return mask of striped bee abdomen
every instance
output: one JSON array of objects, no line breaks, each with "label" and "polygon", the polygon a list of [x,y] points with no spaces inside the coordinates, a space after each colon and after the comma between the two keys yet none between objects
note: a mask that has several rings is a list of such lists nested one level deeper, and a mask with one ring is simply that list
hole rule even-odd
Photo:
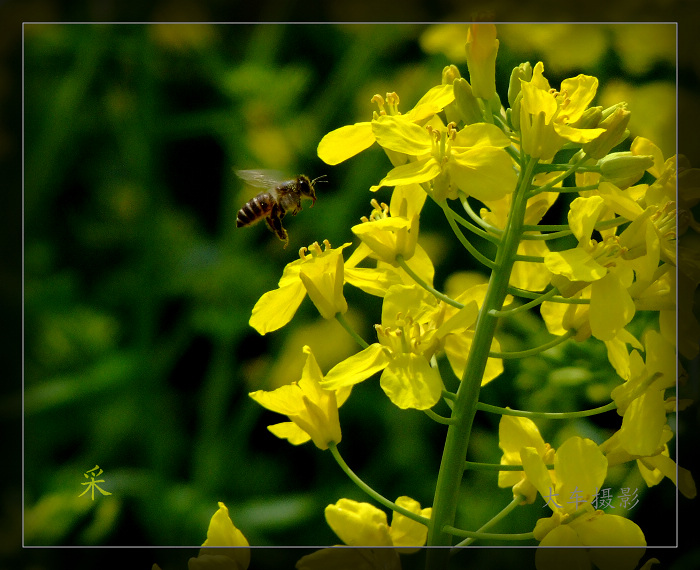
[{"label": "striped bee abdomen", "polygon": [[237,215],[236,226],[241,227],[252,224],[267,216],[271,211],[276,203],[274,198],[269,192],[265,192],[258,195],[245,204],[239,211]]}]

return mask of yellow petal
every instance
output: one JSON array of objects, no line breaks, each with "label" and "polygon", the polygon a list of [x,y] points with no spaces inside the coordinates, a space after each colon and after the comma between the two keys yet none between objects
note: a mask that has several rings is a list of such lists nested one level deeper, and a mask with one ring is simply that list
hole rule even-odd
[{"label": "yellow petal", "polygon": [[412,122],[401,115],[395,116],[385,115],[372,122],[372,131],[379,145],[387,149],[414,156],[419,156],[427,153],[431,151],[432,143],[432,138],[426,129]]},{"label": "yellow petal", "polygon": [[553,252],[547,253],[544,257],[544,263],[546,268],[552,273],[563,276],[572,281],[581,281],[590,282],[598,280],[604,277],[607,273],[607,269],[596,262],[590,254],[583,249],[579,247],[559,252]]},{"label": "yellow petal", "polygon": [[[401,216],[407,219],[412,219],[415,214],[419,214],[427,198],[427,194],[419,184],[412,184],[408,185],[397,185],[392,193],[390,204],[390,212],[392,217]],[[405,201],[405,211],[402,210],[402,205]]]},{"label": "yellow petal", "polygon": [[370,188],[371,191],[375,191],[384,186],[406,185],[416,183],[426,182],[436,177],[441,171],[440,165],[434,157],[431,156],[393,168],[377,185]]},{"label": "yellow petal", "polygon": [[502,148],[488,147],[475,147],[462,152],[453,151],[451,158],[448,164],[448,171],[451,179],[463,192],[480,200],[498,200],[514,191],[517,180],[517,175],[513,169],[512,159]]},{"label": "yellow petal", "polygon": [[608,461],[595,443],[589,439],[574,436],[567,439],[558,449],[555,455],[554,465],[558,482],[556,488],[558,495],[557,503],[561,505],[565,512],[571,513],[583,507],[583,502],[589,503],[601,488],[607,474]]},{"label": "yellow petal", "polygon": [[558,546],[563,547],[569,547],[582,546],[575,532],[567,525],[561,525],[549,532],[539,545],[548,548],[537,548],[535,556],[535,562],[537,570],[591,570],[591,565],[588,554],[583,548],[549,548]]},{"label": "yellow petal", "polygon": [[400,274],[387,268],[346,268],[344,273],[346,282],[360,289],[369,294],[383,298],[387,291],[391,286],[402,283]]},{"label": "yellow petal", "polygon": [[584,546],[614,546],[629,547],[636,546],[640,548],[593,548],[588,551],[592,562],[601,570],[634,570],[645,551],[646,543],[644,535],[640,528],[633,522],[621,516],[608,514],[598,511],[591,517],[580,517],[571,524]]},{"label": "yellow petal", "polygon": [[453,148],[458,147],[469,147],[484,146],[504,148],[510,146],[511,142],[508,136],[499,128],[492,124],[486,123],[477,123],[466,126],[457,132],[453,144]]},{"label": "yellow petal", "polygon": [[419,122],[437,113],[454,100],[454,90],[452,85],[447,84],[436,86],[428,90],[417,103],[414,108],[404,115],[405,118],[414,122]]},{"label": "yellow petal", "polygon": [[[396,547],[398,552],[406,554],[414,552],[420,547],[425,544],[427,537],[427,527],[410,519],[398,512],[394,512],[390,529],[390,534],[393,545]],[[431,508],[421,509],[419,502],[407,496],[403,496],[396,499],[396,504],[409,511],[429,519],[432,512]]]},{"label": "yellow petal", "polygon": [[[198,558],[191,558],[187,566],[192,570],[246,570],[250,562],[250,548],[211,549],[201,548]],[[230,518],[228,510],[224,503],[218,502],[219,508],[212,517],[203,547],[219,547],[223,546],[242,547],[248,547],[249,543],[241,531],[235,527]]]},{"label": "yellow petal", "polygon": [[292,422],[284,422],[271,425],[266,428],[278,438],[288,440],[291,445],[299,445],[307,442],[311,440],[311,436],[306,431],[302,430],[299,426]]},{"label": "yellow petal", "polygon": [[531,447],[535,449],[539,455],[543,455],[545,448],[545,443],[535,423],[528,418],[507,415],[503,415],[499,423],[499,447],[506,452],[510,452],[519,453],[522,447]]},{"label": "yellow petal", "polygon": [[353,125],[349,125],[341,127],[325,135],[319,143],[317,151],[318,156],[327,164],[334,165],[338,164],[365,150],[375,142],[371,122],[361,122]]},{"label": "yellow petal", "polygon": [[667,423],[663,392],[659,390],[648,390],[630,403],[625,412],[622,423],[620,444],[630,455],[648,456],[656,454],[659,448],[663,425]]},{"label": "yellow petal", "polygon": [[631,321],[635,313],[635,305],[626,287],[615,274],[609,274],[591,284],[591,302],[589,308],[589,317],[592,335],[603,341],[612,340],[617,335],[619,331]]},{"label": "yellow petal", "polygon": [[330,527],[346,545],[359,547],[364,546],[392,546],[386,515],[383,511],[368,503],[362,503],[347,499],[340,499],[336,504],[328,505],[325,510],[325,518]]},{"label": "yellow petal", "polygon": [[[554,485],[548,470],[542,458],[534,447],[522,447],[520,451],[521,462],[524,468],[525,473],[530,482],[535,486],[542,497],[547,501],[554,493]],[[553,511],[557,509],[551,500],[550,505]],[[554,502],[561,504],[556,496]]]},{"label": "yellow petal", "polygon": [[402,409],[412,408],[422,410],[431,408],[439,401],[444,386],[438,371],[430,366],[427,360],[421,355],[406,353],[393,357],[382,374],[380,384],[385,393],[396,406]]},{"label": "yellow petal", "polygon": [[343,361],[338,364],[331,369],[320,384],[322,388],[329,390],[337,390],[343,387],[351,386],[368,378],[380,370],[384,369],[389,362],[389,358],[386,354],[382,346],[378,343],[374,343],[367,348]]},{"label": "yellow petal", "polygon": [[590,239],[595,224],[598,220],[605,207],[605,202],[601,196],[593,196],[588,198],[576,198],[570,205],[568,217],[568,221],[573,233],[580,243],[587,244]]},{"label": "yellow petal", "polygon": [[383,327],[397,327],[405,323],[405,319],[408,315],[415,322],[428,320],[438,307],[435,297],[416,284],[410,285],[396,285],[388,290],[382,305],[381,323]]},{"label": "yellow petal", "polygon": [[559,136],[571,142],[578,144],[584,144],[592,141],[605,132],[605,129],[600,128],[582,129],[569,126],[555,121],[554,124],[554,130]]},{"label": "yellow petal", "polygon": [[262,335],[277,330],[290,322],[299,306],[306,295],[306,290],[301,280],[295,280],[290,284],[266,293],[259,299],[253,309],[249,324]]}]

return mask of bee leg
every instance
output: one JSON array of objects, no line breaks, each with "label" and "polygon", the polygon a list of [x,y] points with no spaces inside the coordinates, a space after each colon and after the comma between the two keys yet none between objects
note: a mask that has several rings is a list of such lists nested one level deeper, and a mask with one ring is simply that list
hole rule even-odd
[{"label": "bee leg", "polygon": [[266,222],[269,228],[277,235],[280,240],[285,242],[285,249],[288,244],[288,234],[282,225],[282,219],[284,216],[284,212],[280,210],[277,206],[275,206],[268,217],[266,217]]}]

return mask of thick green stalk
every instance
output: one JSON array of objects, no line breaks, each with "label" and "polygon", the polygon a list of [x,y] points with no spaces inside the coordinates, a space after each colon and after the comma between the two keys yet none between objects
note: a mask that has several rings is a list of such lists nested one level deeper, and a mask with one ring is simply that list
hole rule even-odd
[{"label": "thick green stalk", "polygon": [[[505,299],[516,252],[521,235],[530,184],[537,161],[532,159],[520,176],[513,198],[511,208],[490,279],[488,289],[476,323],[475,332],[464,375],[456,395],[451,417],[454,422],[448,429],[433,504],[433,512],[427,542],[427,546],[452,546],[452,536],[445,529],[454,525],[465,460],[481,384],[498,319],[489,312],[501,309]],[[449,550],[440,548],[428,550],[426,569],[433,570],[446,568]]]}]

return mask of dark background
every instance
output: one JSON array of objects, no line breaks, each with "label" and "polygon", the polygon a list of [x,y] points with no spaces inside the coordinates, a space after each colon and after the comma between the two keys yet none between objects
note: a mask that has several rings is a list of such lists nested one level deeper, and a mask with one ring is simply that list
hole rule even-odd
[{"label": "dark background", "polygon": [[[296,448],[270,435],[264,427],[280,418],[257,407],[245,393],[297,379],[301,345],[313,346],[324,371],[355,349],[335,324],[321,321],[307,300],[290,327],[260,338],[246,323],[253,303],[274,286],[298,247],[328,238],[334,246],[350,240],[348,228],[369,211],[367,190],[389,167],[381,153],[373,150],[337,167],[327,167],[315,157],[315,146],[326,131],[371,115],[371,95],[396,89],[406,110],[439,79],[442,66],[454,61],[466,76],[466,63],[420,50],[425,26],[279,26],[25,25],[23,44],[19,21],[215,21],[233,18],[226,4],[164,3],[150,9],[86,3],[5,3],[4,10],[1,155],[7,215],[3,279],[7,369],[2,414],[4,440],[2,564],[7,567],[83,567],[104,559],[104,550],[19,550],[23,505],[26,543],[53,545],[200,545],[218,499],[227,503],[236,524],[255,545],[322,545],[337,541],[322,519],[323,506],[343,496],[365,501],[326,455],[309,444]],[[661,39],[649,36],[643,65],[625,53],[622,28],[562,30],[543,43],[534,27],[531,35],[500,32],[499,91],[504,102],[510,68],[522,61],[542,59],[551,85],[580,72],[597,75],[604,99],[603,85],[618,85],[631,104],[651,98],[632,132],[666,142],[665,157],[673,153],[672,137],[653,126],[670,108],[663,84],[673,86],[676,68]],[[391,498],[406,493],[429,505],[443,431],[418,412],[395,413],[375,383],[365,383],[341,411],[344,457],[359,474]],[[246,197],[232,170],[236,168],[273,168],[329,177],[314,208],[287,222],[291,240],[288,251],[263,227],[236,231],[231,220]],[[556,411],[596,406],[596,392],[580,384],[537,381],[548,373],[535,361],[507,368],[503,381],[483,391],[485,402]],[[642,495],[634,517],[652,545],[675,544],[675,488],[666,481]],[[235,20],[365,20],[381,15],[357,3],[354,15],[309,4],[301,11],[283,3],[240,7]],[[694,165],[700,163],[696,147],[690,144],[697,93],[697,52],[681,49],[679,63],[680,147]],[[425,211],[420,232],[438,267],[437,286],[455,271],[477,269],[456,256],[436,212]],[[494,491],[492,478],[480,476],[465,489],[464,524],[476,525],[490,518],[508,501],[509,489]],[[568,348],[551,367],[572,362],[599,386],[611,382],[604,352],[592,344]],[[496,418],[485,416],[476,424],[472,460],[498,461]],[[195,551],[116,551],[143,566],[182,567]],[[369,340],[379,301],[345,287],[357,327]],[[548,336],[525,318],[503,332],[508,350],[542,343]],[[680,415],[680,464],[693,470],[697,406]],[[99,463],[112,496],[78,502],[82,473]],[[272,549],[254,552],[253,568],[291,566],[304,552]],[[450,20],[467,20],[475,16],[435,4],[430,10],[409,3],[401,19],[437,20],[439,8],[447,8]],[[519,557],[532,561],[535,550],[480,549],[468,564]],[[652,553],[673,567],[693,567],[698,554],[672,549]],[[498,530],[522,533],[540,516],[536,504]],[[583,426],[596,441],[615,427],[597,419]],[[21,235],[24,247],[24,362],[21,338]],[[555,445],[567,435],[544,422],[539,429]],[[21,382],[24,363],[24,440],[21,436]],[[689,396],[697,395],[697,372],[692,367]],[[694,504],[679,496],[680,512]],[[25,496],[20,496],[23,455]],[[404,560],[420,568],[419,556]],[[19,191],[24,181],[23,218]]]}]

